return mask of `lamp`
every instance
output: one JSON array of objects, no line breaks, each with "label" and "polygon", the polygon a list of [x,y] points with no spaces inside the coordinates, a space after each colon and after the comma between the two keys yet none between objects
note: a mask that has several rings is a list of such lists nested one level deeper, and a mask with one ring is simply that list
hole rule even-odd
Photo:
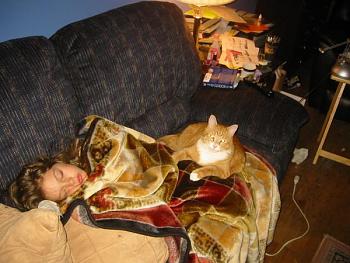
[{"label": "lamp", "polygon": [[350,80],[350,39],[345,40],[347,41],[342,42],[326,48],[321,48],[318,50],[322,53],[324,53],[327,51],[338,47],[347,44],[347,45],[343,52],[338,57],[335,64],[334,65],[331,70],[332,75],[336,75],[335,76],[346,80]]},{"label": "lamp", "polygon": [[350,80],[350,43],[349,41],[346,47],[343,52],[339,55],[335,64],[332,68],[332,74],[346,80]]},{"label": "lamp", "polygon": [[193,35],[196,46],[198,42],[198,32],[199,34],[200,21],[202,17],[201,11],[201,7],[208,6],[213,6],[224,5],[236,1],[234,0],[179,0],[180,2],[188,4],[192,6],[194,13],[194,22]]}]

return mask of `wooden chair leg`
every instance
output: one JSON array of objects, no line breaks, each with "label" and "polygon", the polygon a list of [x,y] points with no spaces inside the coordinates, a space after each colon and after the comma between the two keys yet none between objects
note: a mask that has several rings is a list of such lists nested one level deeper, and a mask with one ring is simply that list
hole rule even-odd
[{"label": "wooden chair leg", "polygon": [[335,94],[332,101],[330,108],[328,112],[319,136],[318,141],[320,141],[319,145],[314,158],[313,163],[314,164],[316,164],[319,156],[324,144],[325,140],[327,136],[332,122],[336,111],[339,104],[340,99],[342,96],[346,83],[339,83]]},{"label": "wooden chair leg", "polygon": [[[339,92],[341,91],[340,87],[343,86],[342,93],[346,84],[347,83],[342,83],[340,82],[337,87],[336,93],[335,93],[329,109],[327,113],[326,117],[321,130],[318,136],[317,141],[319,142],[321,140],[322,134],[323,134],[329,119],[331,112],[332,114],[332,110],[334,107],[336,102],[336,98],[340,97],[338,98],[340,99],[342,95],[341,93],[339,97]],[[339,101],[338,99],[338,103],[339,105]]]}]

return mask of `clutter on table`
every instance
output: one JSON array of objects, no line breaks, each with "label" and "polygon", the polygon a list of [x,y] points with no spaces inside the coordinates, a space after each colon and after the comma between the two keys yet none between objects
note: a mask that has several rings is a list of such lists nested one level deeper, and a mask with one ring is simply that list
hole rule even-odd
[{"label": "clutter on table", "polygon": [[[199,28],[198,50],[202,61],[205,74],[203,81],[203,86],[207,87],[235,89],[242,79],[258,87],[266,95],[271,96],[272,91],[280,91],[283,84],[286,73],[283,69],[283,65],[277,68],[271,68],[272,61],[280,42],[279,36],[269,31],[273,25],[265,20],[262,14],[258,15],[226,7],[206,7],[201,8],[202,22]],[[189,10],[185,15],[189,28],[193,28],[192,22],[193,18],[191,17],[193,10]]]}]

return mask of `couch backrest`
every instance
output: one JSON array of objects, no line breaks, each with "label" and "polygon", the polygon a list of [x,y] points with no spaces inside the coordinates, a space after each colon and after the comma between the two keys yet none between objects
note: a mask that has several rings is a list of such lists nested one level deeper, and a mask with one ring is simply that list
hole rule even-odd
[{"label": "couch backrest", "polygon": [[4,190],[15,177],[23,165],[33,161],[39,156],[55,153],[67,143],[66,139],[74,136],[75,124],[83,117],[89,114],[98,114],[156,137],[168,133],[173,132],[188,120],[190,108],[190,98],[197,88],[201,77],[201,69],[197,53],[194,46],[192,37],[186,29],[182,12],[175,4],[161,2],[140,2],[132,5],[122,7],[69,25],[60,30],[49,40],[43,37],[31,37],[7,41],[0,44],[0,190]]},{"label": "couch backrest", "polygon": [[90,18],[70,24],[55,33],[51,38],[63,64],[67,76],[71,81],[78,98],[81,111],[83,115],[96,114],[146,133],[156,137],[173,131],[183,125],[189,117],[189,99],[198,87],[201,76],[201,67],[192,37],[186,28],[182,11],[175,4],[163,2],[155,2],[147,1],[124,6]]},{"label": "couch backrest", "polygon": [[29,37],[0,43],[0,190],[4,190],[15,177],[23,165],[34,160],[39,156],[46,155],[57,151],[60,143],[64,138],[73,136],[75,123],[82,117],[78,115],[77,103],[69,83],[65,80],[63,72],[51,42],[43,37]]}]

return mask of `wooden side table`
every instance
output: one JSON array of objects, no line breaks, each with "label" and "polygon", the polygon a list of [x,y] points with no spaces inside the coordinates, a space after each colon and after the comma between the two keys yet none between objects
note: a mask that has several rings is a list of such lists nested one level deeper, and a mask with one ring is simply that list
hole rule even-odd
[{"label": "wooden side table", "polygon": [[350,166],[350,159],[330,152],[323,149],[324,144],[331,125],[338,106],[344,90],[346,85],[350,84],[350,80],[348,80],[331,75],[331,79],[339,82],[336,92],[334,96],[323,125],[320,133],[317,140],[320,142],[313,161],[313,164],[316,164],[319,157],[320,156],[324,157],[337,162]]}]

